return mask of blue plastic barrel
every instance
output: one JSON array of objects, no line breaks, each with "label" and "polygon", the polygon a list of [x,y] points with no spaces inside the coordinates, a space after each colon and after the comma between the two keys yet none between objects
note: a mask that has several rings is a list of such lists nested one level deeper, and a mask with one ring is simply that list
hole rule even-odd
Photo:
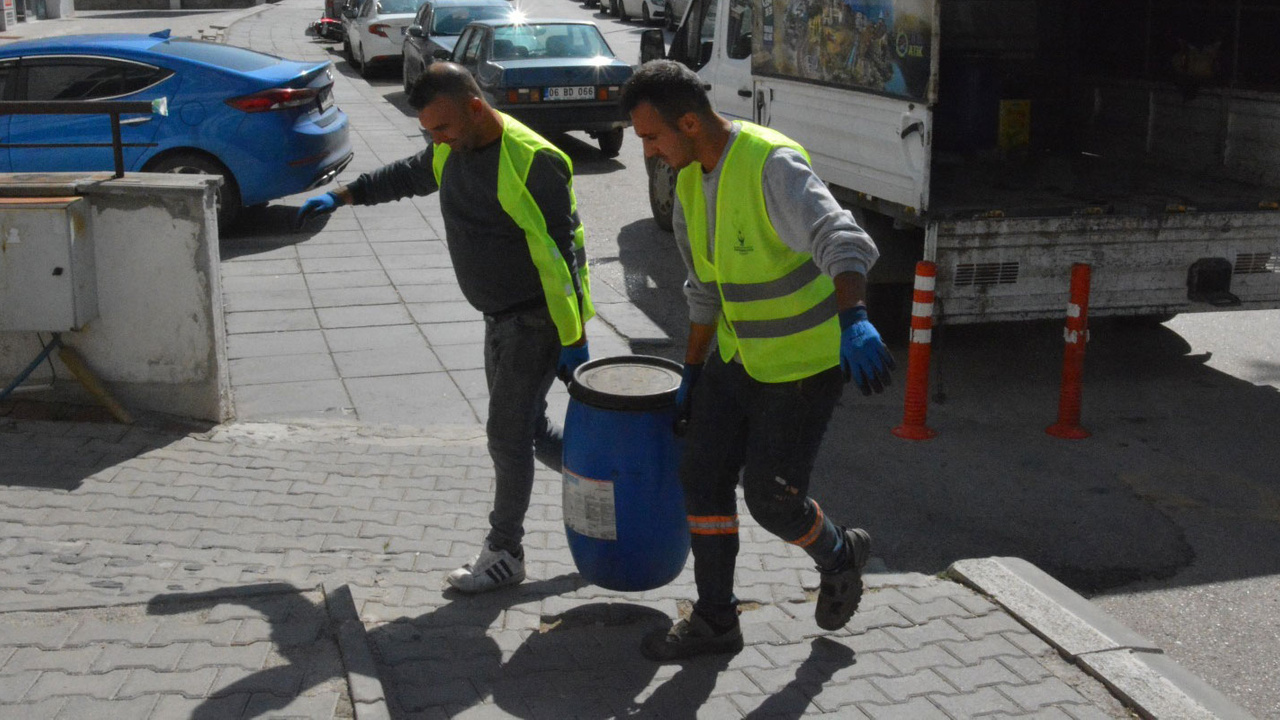
[{"label": "blue plastic barrel", "polygon": [[678,471],[680,452],[672,427],[676,414],[675,397],[681,378],[681,366],[659,357],[623,356],[592,360],[579,367],[569,388],[570,399],[564,429],[563,486],[563,512],[569,547],[582,578],[604,588],[622,591],[639,591],[657,588],[673,580],[683,569],[691,545]]}]

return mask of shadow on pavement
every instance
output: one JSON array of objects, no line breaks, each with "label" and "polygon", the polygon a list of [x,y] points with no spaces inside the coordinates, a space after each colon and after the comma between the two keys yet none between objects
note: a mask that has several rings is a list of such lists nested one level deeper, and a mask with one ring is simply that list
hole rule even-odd
[{"label": "shadow on pavement", "polygon": [[[133,458],[181,441],[190,432],[203,432],[211,426],[207,423],[165,416],[144,416],[133,426],[118,424],[103,407],[41,397],[39,392],[35,398],[8,398],[0,405],[0,485],[73,491],[81,487],[85,479],[113,468]],[[75,384],[73,379],[60,377],[59,382]],[[48,393],[58,395],[57,386]]]},{"label": "shadow on pavement", "polygon": [[646,218],[625,225],[620,229],[617,239],[619,255],[618,260],[622,266],[626,297],[631,303],[664,331],[671,340],[672,346],[682,357],[689,327],[687,306],[683,288],[687,273],[684,263],[675,247],[672,235],[659,229],[651,219]]},{"label": "shadow on pavement", "polygon": [[[875,553],[896,570],[935,573],[961,558],[1014,555],[1031,561],[1077,591],[1088,595],[1142,580],[1176,578],[1173,582],[1197,583],[1280,573],[1280,556],[1262,549],[1280,543],[1280,447],[1274,440],[1274,419],[1280,416],[1280,394],[1274,388],[1242,381],[1205,365],[1208,355],[1191,355],[1188,343],[1168,327],[1102,319],[1093,321],[1086,362],[1081,423],[1093,436],[1076,442],[1049,437],[1043,430],[1056,419],[1063,342],[1060,322],[949,327],[935,333],[929,425],[940,433],[936,439],[916,443],[895,438],[888,431],[901,422],[905,362],[889,394],[868,400],[848,388],[830,427],[814,473],[813,494],[834,518],[867,526],[876,541]],[[1181,574],[1194,561],[1195,573]]]},{"label": "shadow on pavement", "polygon": [[[540,615],[539,601],[586,586],[574,573],[486,595],[468,596],[446,591],[444,604],[418,617],[398,619],[367,630],[392,717],[415,717],[423,711],[454,715],[490,701],[508,715],[521,718],[693,717],[708,700],[732,658],[724,656],[700,658],[681,663],[677,672],[641,700],[660,666],[642,658],[638,649],[642,635],[671,622],[664,614],[651,608],[623,603],[587,603],[553,616]],[[147,604],[150,615],[177,615],[212,611],[218,605],[245,606],[270,625],[270,638],[283,662],[210,691],[212,696],[193,713],[194,720],[214,720],[227,711],[229,698],[253,696],[255,702],[242,717],[256,717],[281,710],[309,689],[342,674],[341,667],[321,660],[318,642],[332,649],[334,622],[326,608],[306,598],[301,590],[287,583],[268,583],[196,593],[175,593],[156,596]],[[819,637],[791,680],[753,712],[750,717],[800,718],[824,685],[840,669],[856,663],[852,650],[831,640]],[[539,630],[495,629],[505,610],[517,617],[538,614]]]},{"label": "shadow on pavement", "polygon": [[[270,251],[302,243],[324,229],[329,219],[328,215],[311,219],[301,229],[294,226],[300,205],[273,204],[245,208],[234,224],[219,232],[219,247],[221,260],[226,261]],[[318,189],[314,194],[322,194]]]},{"label": "shadow on pavement", "polygon": [[770,688],[765,688],[768,697],[763,703],[745,716],[747,720],[799,718],[805,714],[812,701],[839,670],[856,664],[855,652],[851,648],[825,637],[818,637],[811,641],[811,653],[796,669],[795,677],[778,691],[769,693]]},{"label": "shadow on pavement", "polygon": [[[254,696],[254,705],[235,717],[251,718],[271,713],[287,706],[307,690],[331,678],[344,677],[341,662],[329,662],[337,652],[326,609],[303,597],[300,590],[292,584],[277,582],[192,593],[174,593],[155,596],[147,605],[147,614],[158,616],[192,613],[225,604],[240,605],[258,612],[270,627],[270,640],[285,663],[262,669],[224,687],[215,687],[210,690],[211,696],[192,713],[190,720],[221,720],[227,716],[229,698]],[[322,657],[316,646],[322,639],[329,646],[329,658]]]}]

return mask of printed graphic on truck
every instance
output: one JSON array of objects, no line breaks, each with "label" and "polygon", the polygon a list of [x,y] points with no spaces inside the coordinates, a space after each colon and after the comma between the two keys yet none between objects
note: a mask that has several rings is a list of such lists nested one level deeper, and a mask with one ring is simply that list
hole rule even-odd
[{"label": "printed graphic on truck", "polygon": [[927,100],[931,64],[931,46],[934,0],[763,0],[754,32],[758,38],[752,58],[752,71],[758,75],[783,77],[870,91],[911,99]]}]

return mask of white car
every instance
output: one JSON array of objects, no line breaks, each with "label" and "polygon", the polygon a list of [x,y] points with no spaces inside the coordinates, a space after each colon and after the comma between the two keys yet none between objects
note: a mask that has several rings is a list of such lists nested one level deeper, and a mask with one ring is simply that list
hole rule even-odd
[{"label": "white car", "polygon": [[363,0],[355,8],[349,7],[344,11],[343,22],[345,33],[344,54],[348,62],[359,70],[363,76],[368,76],[372,67],[382,65],[400,66],[403,38],[407,27],[412,24],[417,10],[424,0]]},{"label": "white car", "polygon": [[619,18],[624,21],[632,19],[641,19],[646,25],[666,20],[666,0],[600,0],[601,11]]}]

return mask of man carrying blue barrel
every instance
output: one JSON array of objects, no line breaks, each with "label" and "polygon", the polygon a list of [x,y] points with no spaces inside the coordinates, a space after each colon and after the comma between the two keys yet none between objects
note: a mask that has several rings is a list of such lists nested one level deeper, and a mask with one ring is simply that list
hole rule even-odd
[{"label": "man carrying blue barrel", "polygon": [[521,582],[525,577],[521,538],[534,480],[534,456],[559,471],[562,445],[558,429],[546,417],[548,391],[557,375],[566,382],[589,355],[583,325],[593,315],[583,237],[572,185],[572,166],[567,155],[513,118],[491,108],[467,69],[453,63],[435,62],[412,83],[408,103],[416,109],[428,146],[422,152],[362,175],[348,185],[307,200],[298,215],[298,224],[347,204],[369,205],[439,192],[447,246],[463,296],[485,316],[484,367],[490,396],[486,429],[489,451],[495,467],[495,496],[488,535],[478,555],[448,576],[448,583],[462,592],[481,592]]},{"label": "man carrying blue barrel", "polygon": [[648,157],[658,156],[678,171],[673,222],[675,237],[690,273],[685,286],[692,322],[678,401],[688,429],[680,472],[690,528],[697,598],[691,617],[644,639],[641,650],[650,660],[667,661],[699,655],[738,652],[743,646],[732,579],[739,545],[736,488],[740,473],[747,507],[762,527],[804,550],[815,561],[821,577],[815,620],[822,629],[839,630],[853,616],[862,596],[862,572],[870,553],[870,536],[862,529],[838,527],[807,494],[809,478],[825,429],[847,381],[853,378],[864,394],[882,391],[894,362],[867,316],[864,301],[867,273],[879,255],[875,245],[812,170],[803,147],[769,128],[723,118],[712,109],[701,79],[680,63],[660,59],[643,65],[624,86],[622,101]]}]

